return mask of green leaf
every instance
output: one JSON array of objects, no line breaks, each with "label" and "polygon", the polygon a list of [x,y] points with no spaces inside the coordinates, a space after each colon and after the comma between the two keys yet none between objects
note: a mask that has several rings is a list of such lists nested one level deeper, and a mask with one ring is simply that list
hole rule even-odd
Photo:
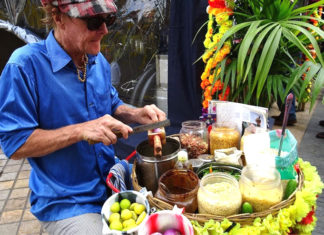
[{"label": "green leaf", "polygon": [[206,21],[198,30],[195,35],[192,41],[192,46],[194,42],[195,42],[196,38],[201,30],[203,29],[203,26],[204,28],[207,23],[208,25],[208,21]]},{"label": "green leaf", "polygon": [[244,63],[245,59],[247,56],[248,51],[253,40],[256,37],[260,30],[261,30],[266,26],[262,27],[258,28],[258,27],[262,21],[254,21],[250,26],[241,43],[240,48],[238,54],[238,64],[237,68],[238,72],[238,76],[237,83],[239,83],[243,75]]},{"label": "green leaf", "polygon": [[285,93],[285,90],[283,85],[282,76],[279,75],[278,78],[277,82],[278,90],[279,95],[281,100],[285,100],[285,96],[286,97],[284,93]]},{"label": "green leaf", "polygon": [[285,28],[283,28],[283,34],[286,38],[300,49],[302,53],[306,55],[308,58],[314,62],[316,61],[312,58],[312,57],[310,53],[302,43],[292,32]]},{"label": "green leaf", "polygon": [[246,78],[248,73],[249,73],[253,62],[255,62],[254,59],[256,54],[260,48],[260,45],[263,40],[270,30],[272,30],[275,26],[279,25],[276,23],[272,23],[274,24],[267,25],[267,27],[260,33],[258,37],[255,41],[251,51],[249,59],[245,70],[245,74],[243,79],[243,83]]},{"label": "green leaf", "polygon": [[[249,26],[252,23],[250,22],[246,22],[238,25],[236,25],[232,27],[227,31],[226,32],[218,43],[213,43],[210,47],[210,49],[206,50],[205,53],[208,52],[213,51],[216,46],[217,46],[217,50],[214,53],[214,58],[216,55],[222,47],[225,41],[239,31],[244,28]],[[197,63],[198,61],[202,59],[203,55],[201,55],[193,64]]]},{"label": "green leaf", "polygon": [[324,82],[324,69],[323,66],[317,75],[315,82],[313,85],[313,88],[311,100],[310,111],[311,111],[321,90],[323,88]]},{"label": "green leaf", "polygon": [[300,21],[294,21],[290,20],[289,22],[290,24],[294,24],[302,26],[305,28],[309,28],[315,31],[320,37],[324,38],[324,31],[320,29],[321,28],[315,26],[312,24]]},{"label": "green leaf", "polygon": [[306,66],[309,66],[309,71],[307,72],[301,87],[300,89],[300,93],[298,97],[298,100],[301,100],[303,95],[304,94],[309,83],[320,69],[321,67],[321,65],[319,64],[315,64],[309,61],[307,61],[303,64],[306,64]]},{"label": "green leaf", "polygon": [[[244,103],[249,103],[251,98],[253,94],[253,93],[252,89],[247,89],[248,93],[245,95],[244,99]],[[248,83],[247,86],[248,88],[251,87],[252,83],[252,73],[251,70],[248,74],[247,79],[248,77],[247,82]]]},{"label": "green leaf", "polygon": [[294,15],[298,15],[298,14],[306,12],[310,9],[318,8],[320,6],[324,4],[324,0],[321,0],[317,2],[309,5],[303,6],[305,7],[300,7],[294,10],[293,10],[292,14]]},{"label": "green leaf", "polygon": [[271,101],[271,97],[272,91],[271,87],[272,89],[272,84],[273,76],[269,75],[267,81],[267,90],[268,100],[269,104]]},{"label": "green leaf", "polygon": [[[247,22],[243,23],[236,25],[232,27],[227,31],[225,33],[221,39],[218,43],[215,43],[215,45],[217,48],[217,49],[215,53],[216,55],[222,47],[225,41],[239,31],[252,24],[252,22]],[[214,49],[214,46],[213,47]]]},{"label": "green leaf", "polygon": [[[293,16],[288,18],[289,20],[291,19],[296,19],[301,20],[299,19],[312,20],[316,20],[321,23],[324,23],[324,19],[323,21],[322,19],[310,16],[301,15],[299,16]],[[289,21],[287,22],[291,23]]]},{"label": "green leaf", "polygon": [[277,87],[278,80],[276,76],[273,76],[273,83],[272,81],[273,87],[274,99],[277,100],[278,100],[278,85]]},{"label": "green leaf", "polygon": [[287,96],[289,92],[299,79],[301,79],[302,75],[306,72],[309,66],[308,63],[305,63],[300,66],[296,68],[290,77],[290,78],[287,84],[285,93],[285,97]]},{"label": "green leaf", "polygon": [[296,29],[303,33],[309,40],[313,46],[317,55],[318,58],[322,65],[323,66],[324,66],[324,62],[321,53],[321,51],[317,42],[313,35],[307,30],[299,26],[295,25],[287,24],[282,24],[285,26],[294,29]]},{"label": "green leaf", "polygon": [[280,40],[282,33],[282,28],[278,25],[269,36],[269,37],[264,47],[258,64],[258,68],[256,72],[255,79],[258,83],[257,92],[256,98],[259,100],[262,89],[271,67],[275,55],[278,49]]}]

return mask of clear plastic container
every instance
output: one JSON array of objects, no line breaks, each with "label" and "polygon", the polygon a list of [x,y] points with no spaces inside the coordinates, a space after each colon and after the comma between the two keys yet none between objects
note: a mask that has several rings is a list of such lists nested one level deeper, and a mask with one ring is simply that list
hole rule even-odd
[{"label": "clear plastic container", "polygon": [[206,125],[206,123],[202,121],[194,120],[190,120],[182,123],[182,127],[180,131],[180,135],[181,147],[187,149],[189,155],[189,159],[192,158],[197,158],[198,155],[203,154],[208,152],[208,133]]},{"label": "clear plastic container", "polygon": [[183,170],[171,169],[166,172],[160,177],[159,182],[158,189],[155,195],[155,197],[171,204],[176,205],[181,208],[185,207],[185,211],[189,213],[195,213],[198,207],[197,202],[197,193],[199,186],[199,179],[197,175],[193,171],[189,170]]},{"label": "clear plastic container", "polygon": [[193,170],[192,162],[190,162],[188,158],[188,154],[186,150],[180,150],[177,155],[177,161],[174,168],[180,170]]},{"label": "clear plastic container", "polygon": [[234,177],[230,175],[225,173],[218,172],[216,173],[211,173],[204,176],[201,180],[200,185],[197,196],[198,202],[198,207],[199,213],[204,214],[211,214],[221,216],[227,216],[239,213],[242,201],[242,197],[240,191],[238,182]]},{"label": "clear plastic container", "polygon": [[281,181],[280,174],[276,168],[272,167],[262,167],[255,165],[249,165],[244,167],[242,171],[241,177],[239,181],[240,190],[242,194],[243,201],[248,202],[252,205],[254,212],[258,212],[266,210],[282,201],[283,191]]},{"label": "clear plastic container", "polygon": [[212,129],[209,136],[210,140],[210,153],[214,155],[214,150],[219,149],[224,149],[228,148],[235,147],[239,150],[240,136],[241,138],[240,133],[235,124],[236,123],[227,122],[229,123],[217,123],[213,124]]}]

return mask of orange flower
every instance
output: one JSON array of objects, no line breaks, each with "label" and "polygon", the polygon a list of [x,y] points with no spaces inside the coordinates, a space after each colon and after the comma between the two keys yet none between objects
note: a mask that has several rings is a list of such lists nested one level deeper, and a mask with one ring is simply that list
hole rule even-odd
[{"label": "orange flower", "polygon": [[228,85],[225,91],[224,96],[223,94],[219,94],[218,98],[220,99],[218,100],[226,101],[228,98],[230,91],[230,89]]},{"label": "orange flower", "polygon": [[208,100],[204,100],[202,104],[203,106],[203,108],[208,108],[209,101]]},{"label": "orange flower", "polygon": [[204,90],[209,84],[210,86],[209,80],[207,79],[203,80],[201,83],[201,88]]}]

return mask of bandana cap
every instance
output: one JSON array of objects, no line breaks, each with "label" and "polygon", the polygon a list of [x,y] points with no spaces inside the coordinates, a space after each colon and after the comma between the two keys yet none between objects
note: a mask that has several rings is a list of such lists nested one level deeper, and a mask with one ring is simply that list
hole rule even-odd
[{"label": "bandana cap", "polygon": [[54,6],[58,7],[61,12],[67,14],[71,17],[79,18],[80,17],[89,17],[94,16],[99,14],[110,13],[116,13],[117,9],[117,7],[114,2],[113,0],[41,0],[42,5],[45,6],[48,4],[52,4]]}]

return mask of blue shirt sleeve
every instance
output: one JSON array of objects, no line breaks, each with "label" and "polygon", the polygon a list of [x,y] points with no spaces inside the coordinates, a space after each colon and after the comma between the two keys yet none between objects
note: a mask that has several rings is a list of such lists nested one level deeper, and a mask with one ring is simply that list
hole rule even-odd
[{"label": "blue shirt sleeve", "polygon": [[[1,146],[6,156],[10,157],[20,146],[24,144],[27,139],[38,125],[36,108],[37,106],[37,100],[35,93],[31,92],[34,88],[33,79],[27,78],[31,73],[27,70],[23,70],[21,65],[9,62],[5,67],[0,78],[0,86],[3,90],[0,94],[0,137]],[[15,55],[14,53],[12,57],[14,59]]]}]

